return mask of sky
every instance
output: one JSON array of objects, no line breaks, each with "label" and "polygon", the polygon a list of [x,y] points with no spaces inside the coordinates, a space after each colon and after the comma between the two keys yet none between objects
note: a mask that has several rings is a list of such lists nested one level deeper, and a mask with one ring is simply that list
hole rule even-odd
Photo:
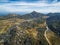
[{"label": "sky", "polygon": [[3,12],[10,13],[18,13],[18,12],[20,13],[25,12],[23,13],[28,13],[34,11],[36,11],[42,13],[51,13],[60,12],[60,0],[0,0],[0,13],[5,13]]}]

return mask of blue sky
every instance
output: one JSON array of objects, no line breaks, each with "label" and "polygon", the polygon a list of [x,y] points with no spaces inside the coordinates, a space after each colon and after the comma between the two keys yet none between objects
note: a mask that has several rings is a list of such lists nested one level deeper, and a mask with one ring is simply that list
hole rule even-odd
[{"label": "blue sky", "polygon": [[51,13],[52,11],[52,13],[56,12],[60,12],[60,0],[0,0],[0,13],[3,12],[11,12],[12,13],[17,12],[15,13],[20,12],[29,12],[36,11],[42,13]]}]

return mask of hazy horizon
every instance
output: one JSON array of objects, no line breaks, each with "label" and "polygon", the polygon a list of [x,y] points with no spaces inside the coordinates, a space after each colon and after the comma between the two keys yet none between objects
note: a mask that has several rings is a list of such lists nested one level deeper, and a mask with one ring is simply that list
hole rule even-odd
[{"label": "hazy horizon", "polygon": [[22,13],[26,14],[24,13],[29,13],[33,11],[36,11],[40,13],[53,13],[57,12],[60,13],[60,0],[0,0],[0,13],[4,14],[2,13],[6,12],[4,13],[17,13],[24,14]]}]

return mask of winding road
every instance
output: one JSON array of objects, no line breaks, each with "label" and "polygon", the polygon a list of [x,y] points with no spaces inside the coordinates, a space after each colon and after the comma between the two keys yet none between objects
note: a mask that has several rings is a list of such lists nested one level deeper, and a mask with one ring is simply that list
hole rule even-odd
[{"label": "winding road", "polygon": [[[47,36],[47,31],[49,31],[49,29],[46,25],[47,30],[45,30],[44,35],[46,39],[49,44],[50,45],[52,45]],[[47,25],[46,22],[43,24]]]},{"label": "winding road", "polygon": [[47,31],[50,31],[47,29],[44,33],[44,35],[46,39],[49,44],[50,45],[52,45],[49,40],[47,36]]}]

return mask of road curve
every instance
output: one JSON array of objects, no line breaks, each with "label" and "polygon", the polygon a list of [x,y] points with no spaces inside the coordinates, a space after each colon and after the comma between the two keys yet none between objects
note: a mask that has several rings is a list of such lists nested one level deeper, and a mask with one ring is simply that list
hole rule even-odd
[{"label": "road curve", "polygon": [[[49,28],[46,26],[47,29],[45,30],[44,35],[46,39],[49,44],[50,45],[52,45],[49,40],[47,36],[47,31],[49,31]],[[44,24],[46,25],[46,21]]]},{"label": "road curve", "polygon": [[52,45],[47,37],[47,35],[46,35],[48,30],[47,29],[44,33],[44,35],[46,39],[49,44],[50,45]]}]

